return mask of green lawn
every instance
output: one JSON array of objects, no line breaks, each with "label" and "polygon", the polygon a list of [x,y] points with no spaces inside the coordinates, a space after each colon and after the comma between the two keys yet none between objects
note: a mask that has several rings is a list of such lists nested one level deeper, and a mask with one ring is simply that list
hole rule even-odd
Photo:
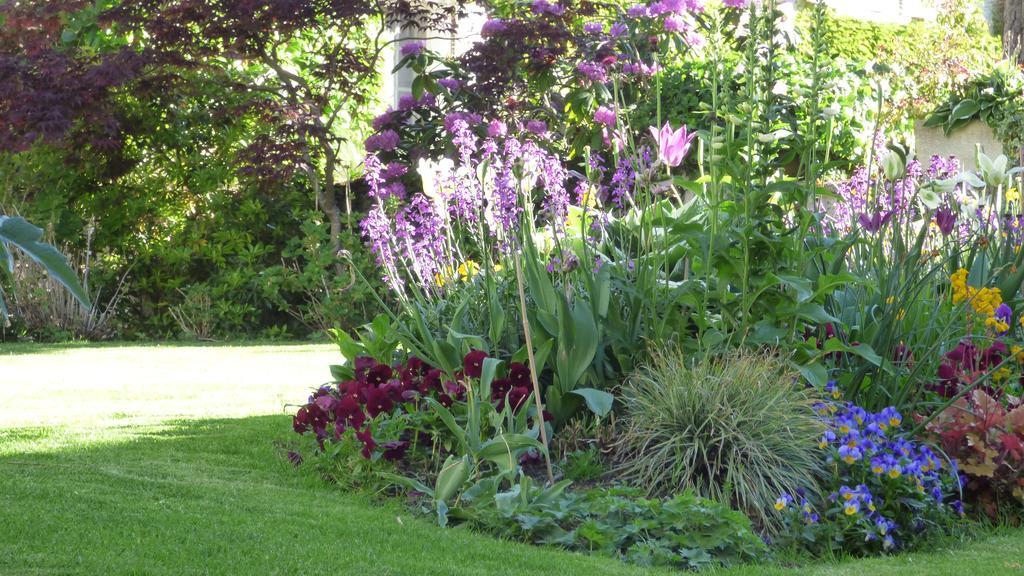
[{"label": "green lawn", "polygon": [[[325,346],[167,347],[11,347],[0,344],[0,574],[552,574],[664,574],[630,568],[618,562],[500,541],[459,529],[443,530],[410,515],[397,504],[383,506],[327,486],[282,462],[278,442],[292,438],[285,404],[302,400],[324,377],[334,352]],[[1024,574],[1024,532],[1005,532],[936,552],[804,568],[800,574]],[[728,574],[794,573],[776,568],[751,567]]]}]

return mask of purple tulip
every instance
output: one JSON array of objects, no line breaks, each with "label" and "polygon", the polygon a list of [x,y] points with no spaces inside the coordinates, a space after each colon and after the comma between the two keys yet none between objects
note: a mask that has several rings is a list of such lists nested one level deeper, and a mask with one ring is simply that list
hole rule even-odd
[{"label": "purple tulip", "polygon": [[948,208],[944,207],[936,210],[934,217],[937,225],[944,236],[948,236],[952,233],[956,220],[956,214]]},{"label": "purple tulip", "polygon": [[869,233],[875,233],[887,224],[893,214],[893,210],[891,210],[884,213],[876,211],[873,215],[869,217],[864,213],[858,214],[858,220],[861,226]]},{"label": "purple tulip", "polygon": [[689,132],[685,125],[674,131],[667,121],[659,132],[655,127],[650,127],[650,131],[658,145],[660,159],[667,165],[674,167],[680,165],[688,153],[697,132]]}]

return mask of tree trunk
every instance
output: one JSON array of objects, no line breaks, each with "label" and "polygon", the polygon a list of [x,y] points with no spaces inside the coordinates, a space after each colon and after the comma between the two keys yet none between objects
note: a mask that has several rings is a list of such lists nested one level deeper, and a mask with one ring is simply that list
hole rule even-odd
[{"label": "tree trunk", "polygon": [[1003,11],[1003,44],[1004,54],[1015,61],[1020,65],[1024,64],[1024,0],[1005,0]]},{"label": "tree trunk", "polygon": [[345,267],[341,260],[341,256],[343,248],[341,241],[342,226],[341,211],[338,205],[335,189],[334,173],[336,161],[333,151],[328,150],[325,160],[325,168],[324,181],[321,190],[320,199],[322,210],[328,218],[330,229],[330,239],[332,255],[335,263],[335,272],[340,276],[344,271]]}]

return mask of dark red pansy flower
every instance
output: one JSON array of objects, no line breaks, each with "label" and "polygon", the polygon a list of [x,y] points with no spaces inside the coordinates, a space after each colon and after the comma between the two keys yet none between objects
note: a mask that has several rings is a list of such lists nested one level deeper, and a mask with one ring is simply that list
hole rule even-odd
[{"label": "dark red pansy flower", "polygon": [[521,363],[511,363],[509,370],[508,379],[510,380],[513,386],[530,386],[530,372],[529,367]]},{"label": "dark red pansy flower", "polygon": [[385,460],[392,461],[400,460],[405,457],[406,452],[410,445],[411,444],[407,441],[398,440],[400,441],[391,441],[382,445],[383,451],[382,455]]},{"label": "dark red pansy flower", "polygon": [[943,362],[938,369],[938,376],[943,383],[955,383],[957,379],[957,372],[953,365],[947,362]]},{"label": "dark red pansy flower", "polygon": [[447,394],[442,393],[437,395],[437,401],[443,406],[447,408],[452,406],[453,402],[452,397]]},{"label": "dark red pansy flower", "polygon": [[382,413],[386,413],[391,411],[393,407],[393,401],[387,390],[380,388],[376,388],[370,387],[365,390],[366,399],[365,408],[371,419]]},{"label": "dark red pansy flower", "polygon": [[373,368],[378,364],[374,358],[367,356],[359,356],[354,361],[354,372],[358,380],[359,379],[364,379],[366,374],[371,369]]},{"label": "dark red pansy flower", "polygon": [[447,394],[459,400],[464,400],[466,389],[464,385],[458,382],[450,381],[446,381],[444,384],[444,389]]},{"label": "dark red pansy flower", "polygon": [[326,412],[333,412],[338,400],[332,396],[328,395],[324,395],[317,398],[316,397],[315,404]]},{"label": "dark red pansy flower", "polygon": [[512,388],[508,395],[508,400],[514,410],[519,410],[522,406],[530,393],[530,389],[525,386],[519,386]]},{"label": "dark red pansy flower", "polygon": [[353,414],[361,410],[361,404],[357,399],[350,395],[346,395],[334,405],[334,413],[336,420],[343,420],[349,417]]},{"label": "dark red pansy flower", "polygon": [[424,361],[414,356],[408,358],[406,365],[406,370],[416,375],[422,376],[428,372],[430,368]]},{"label": "dark red pansy flower", "polygon": [[902,342],[894,347],[893,356],[893,361],[898,364],[904,364],[908,366],[913,366],[913,352]]},{"label": "dark red pansy flower", "polygon": [[1008,348],[1003,342],[997,341],[983,351],[981,367],[982,370],[987,370],[1000,364],[1005,356],[1008,354]]},{"label": "dark red pansy flower", "polygon": [[348,416],[348,421],[350,425],[354,428],[358,428],[362,427],[365,423],[367,418],[366,413],[361,409],[354,412]]},{"label": "dark red pansy flower", "polygon": [[352,398],[356,403],[361,403],[364,399],[363,384],[358,381],[353,380],[339,384],[339,389],[341,392],[343,400],[345,397]]},{"label": "dark red pansy flower", "polygon": [[513,385],[511,379],[497,379],[492,383],[491,392],[491,399],[499,401],[503,400],[508,392],[512,389]]},{"label": "dark red pansy flower", "polygon": [[442,371],[439,369],[429,369],[420,385],[420,391],[425,394],[432,390],[437,391],[442,391]]},{"label": "dark red pansy flower", "polygon": [[463,366],[466,375],[475,378],[479,378],[482,373],[483,362],[488,357],[485,351],[473,349],[464,358],[464,362]]},{"label": "dark red pansy flower", "polygon": [[310,424],[310,418],[308,410],[305,406],[299,409],[293,418],[293,427],[294,431],[301,435],[308,431]]},{"label": "dark red pansy flower", "polygon": [[378,364],[367,372],[365,380],[367,384],[378,386],[383,384],[390,380],[393,374],[393,371],[391,367],[385,364]]},{"label": "dark red pansy flower", "polygon": [[523,465],[536,464],[541,462],[541,456],[540,452],[535,449],[530,449],[523,453],[518,462]]},{"label": "dark red pansy flower", "polygon": [[386,392],[393,401],[397,401],[400,400],[405,389],[404,383],[397,379],[393,379],[378,388]]},{"label": "dark red pansy flower", "polygon": [[371,458],[373,451],[376,449],[377,445],[373,438],[371,429],[368,425],[364,430],[356,430],[355,435],[358,440],[362,442],[364,446],[361,451],[363,457],[367,459]]}]

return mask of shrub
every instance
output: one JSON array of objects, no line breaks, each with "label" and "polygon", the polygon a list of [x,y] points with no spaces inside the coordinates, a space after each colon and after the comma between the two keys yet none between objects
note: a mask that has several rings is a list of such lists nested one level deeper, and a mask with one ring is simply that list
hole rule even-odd
[{"label": "shrub", "polygon": [[[962,504],[949,496],[958,484],[955,472],[947,472],[942,457],[928,447],[898,432],[903,416],[891,406],[873,414],[854,404],[830,401],[819,404],[818,409],[828,427],[819,444],[826,450],[826,462],[832,473],[825,486],[829,494],[823,500],[801,490],[795,493],[784,493],[776,500],[775,508],[785,513],[786,529],[780,536],[779,543],[799,547],[817,554],[839,551],[856,554],[869,554],[905,548],[945,528],[957,514],[962,514]],[[842,398],[835,383],[830,383],[827,389],[836,401]]]},{"label": "shrub", "polygon": [[731,502],[769,528],[779,521],[769,510],[778,493],[813,484],[822,467],[816,443],[824,427],[813,411],[814,395],[800,386],[783,359],[773,355],[736,352],[690,364],[680,355],[668,350],[656,351],[649,366],[632,376],[621,394],[627,421],[626,429],[617,445],[617,471],[622,479],[644,488],[649,494],[664,495],[691,488],[701,496]]}]

